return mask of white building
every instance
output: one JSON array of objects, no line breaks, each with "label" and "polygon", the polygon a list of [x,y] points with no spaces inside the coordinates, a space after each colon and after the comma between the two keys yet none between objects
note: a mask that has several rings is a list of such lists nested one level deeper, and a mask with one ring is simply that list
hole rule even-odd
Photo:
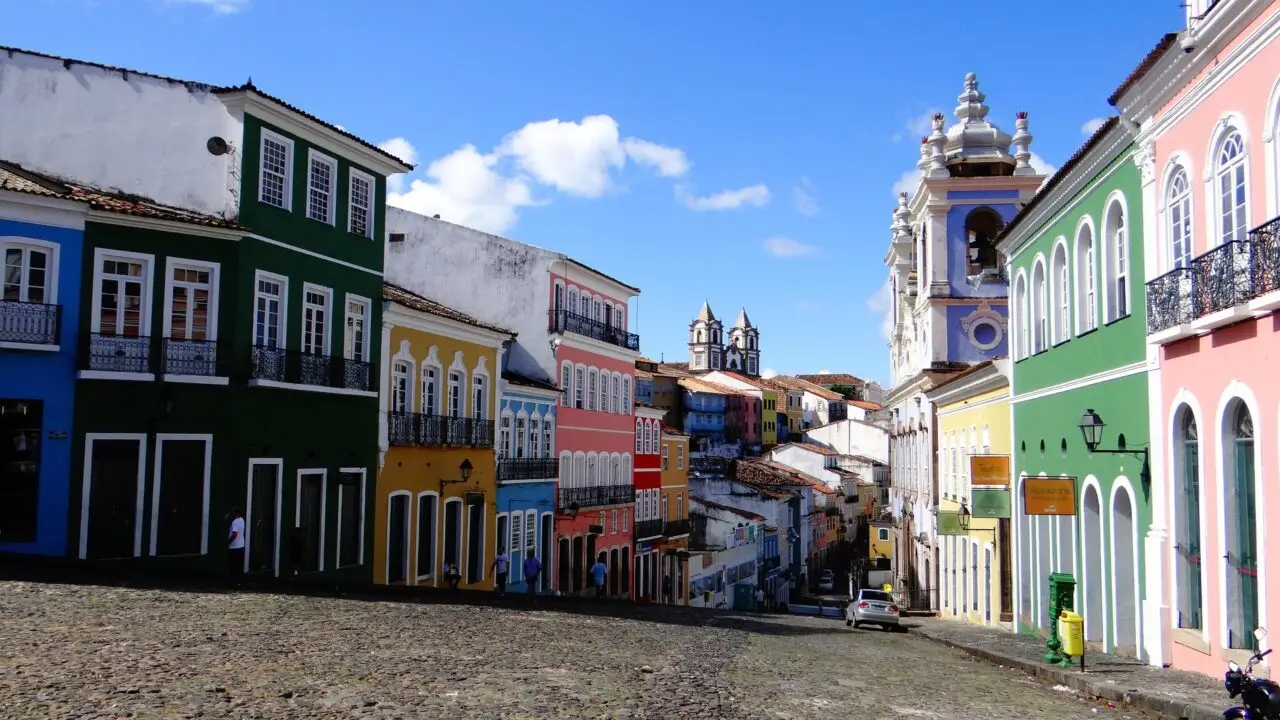
[{"label": "white building", "polygon": [[697,607],[729,607],[741,609],[753,608],[755,591],[758,586],[758,563],[762,557],[760,547],[765,535],[766,518],[760,514],[695,496],[690,496],[690,513],[701,517],[699,522],[705,524],[701,534],[705,539],[706,550],[694,552],[690,562],[690,605]]}]

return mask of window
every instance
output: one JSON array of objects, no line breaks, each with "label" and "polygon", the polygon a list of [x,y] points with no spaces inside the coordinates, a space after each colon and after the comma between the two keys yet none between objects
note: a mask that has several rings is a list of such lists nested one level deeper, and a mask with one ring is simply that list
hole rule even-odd
[{"label": "window", "polygon": [[256,278],[254,330],[254,345],[258,347],[277,348],[282,345],[281,340],[284,333],[284,327],[287,279],[258,271]]},{"label": "window", "polygon": [[1096,285],[1093,231],[1092,224],[1083,223],[1078,227],[1075,248],[1077,299],[1076,303],[1077,327],[1078,334],[1093,330],[1097,323]]},{"label": "window", "polygon": [[448,390],[449,394],[448,401],[449,405],[448,410],[448,416],[456,418],[462,417],[463,405],[461,398],[463,379],[462,373],[451,371],[448,377],[449,386]]},{"label": "window", "polygon": [[1215,168],[1217,209],[1220,218],[1219,243],[1246,240],[1248,229],[1248,203],[1245,173],[1246,169],[1244,142],[1240,133],[1234,128],[1230,128],[1220,143]]},{"label": "window", "polygon": [[1032,315],[1032,329],[1033,335],[1031,353],[1037,353],[1043,351],[1046,347],[1048,325],[1045,269],[1042,258],[1038,257],[1033,269],[1031,289]]},{"label": "window", "polygon": [[603,322],[603,307],[600,299],[595,299],[593,303],[593,319],[598,322]]},{"label": "window", "polygon": [[586,371],[584,367],[580,366],[575,369],[574,395],[574,407],[578,409],[583,409],[584,405],[585,383],[585,377]]},{"label": "window", "polygon": [[437,496],[429,494],[423,494],[418,497],[418,508],[416,572],[419,580],[434,576],[436,539],[437,531]]},{"label": "window", "polygon": [[587,396],[587,410],[597,410],[597,394],[598,372],[594,367],[588,371],[589,382]]},{"label": "window", "polygon": [[392,381],[392,411],[397,412],[406,412],[408,408],[410,399],[409,392],[409,381],[410,365],[403,361],[396,361],[393,366]]},{"label": "window", "polygon": [[338,532],[337,567],[343,567],[362,564],[363,512],[363,486],[364,476],[363,472],[341,471],[338,480]]},{"label": "window", "polygon": [[128,253],[110,253],[98,251],[98,269],[94,330],[102,336],[135,338],[148,336],[147,320],[150,296],[149,286],[151,257]]},{"label": "window", "polygon": [[349,232],[364,238],[372,238],[374,229],[373,200],[375,184],[373,178],[357,171],[351,169],[350,173],[349,196]]},{"label": "window", "polygon": [[[621,511],[621,532],[626,533],[630,532],[630,521],[629,523],[630,515],[628,509],[624,508]],[[624,575],[626,571],[626,566],[624,562],[623,567]]]},{"label": "window", "polygon": [[1193,251],[1192,214],[1192,198],[1187,174],[1183,166],[1177,165],[1169,177],[1167,210],[1168,222],[1167,231],[1170,245],[1171,268],[1186,268],[1190,263]]},{"label": "window", "polygon": [[878,541],[889,541],[889,530],[886,528],[878,528]]},{"label": "window", "polygon": [[1065,243],[1054,246],[1051,275],[1054,315],[1052,325],[1052,343],[1056,344],[1066,341],[1071,336],[1070,323],[1070,294],[1069,273]]},{"label": "window", "polygon": [[472,380],[472,409],[473,417],[478,420],[484,420],[487,416],[487,397],[486,376],[473,373]]},{"label": "window", "polygon": [[567,309],[569,313],[576,314],[578,310],[578,300],[579,296],[576,288],[571,287],[568,291],[568,296]]},{"label": "window", "polygon": [[643,422],[640,418],[636,420],[635,441],[635,450],[636,454],[640,454],[643,452],[644,444],[644,433]]},{"label": "window", "polygon": [[632,410],[631,397],[631,376],[627,375],[623,379],[622,407],[623,413],[630,414]]},{"label": "window", "polygon": [[307,214],[310,219],[332,225],[334,221],[334,189],[336,184],[337,166],[333,159],[311,150],[309,154],[308,195]]},{"label": "window", "polygon": [[213,318],[219,267],[215,264],[200,263],[170,258],[168,262],[168,275],[166,293],[165,337],[175,340],[204,341],[216,339],[216,332],[211,325]]},{"label": "window", "polygon": [[1174,504],[1176,508],[1175,541],[1174,545],[1177,599],[1176,603],[1177,621],[1180,628],[1199,629],[1203,627],[1202,567],[1200,525],[1200,506],[1199,477],[1200,469],[1197,425],[1191,409],[1185,405],[1181,408],[1180,437],[1175,437],[1174,449],[1175,479]]},{"label": "window", "polygon": [[580,297],[580,307],[579,314],[584,318],[591,319],[591,307],[592,301],[590,297],[584,294]]},{"label": "window", "polygon": [[528,453],[530,458],[538,458],[540,455],[540,438],[541,432],[540,427],[542,423],[539,418],[531,418],[529,423],[528,440]]},{"label": "window", "polygon": [[667,445],[663,444],[661,451],[661,470],[667,470],[669,466],[669,449]]},{"label": "window", "polygon": [[1105,253],[1106,251],[1104,289],[1106,300],[1106,320],[1110,322],[1128,315],[1128,247],[1125,208],[1119,198],[1111,202],[1107,209],[1104,226]]},{"label": "window", "polygon": [[684,469],[684,448],[683,444],[676,444],[677,454],[677,469]]},{"label": "window", "polygon": [[619,518],[617,509],[613,509],[610,514],[610,533],[617,533],[618,529],[618,524]]},{"label": "window", "polygon": [[546,417],[543,421],[543,457],[551,458],[553,454],[553,430],[554,422],[552,418]]},{"label": "window", "polygon": [[566,363],[561,368],[561,388],[562,392],[561,401],[561,406],[569,406],[570,402],[572,386],[572,370],[570,365]]},{"label": "window", "polygon": [[504,413],[501,417],[499,428],[499,457],[503,458],[507,458],[511,457],[511,447],[512,417],[508,414]]},{"label": "window", "polygon": [[362,362],[368,362],[368,346],[366,330],[369,319],[369,310],[370,306],[367,300],[348,295],[346,302],[346,329],[344,343],[344,359]]},{"label": "window", "polygon": [[522,547],[523,533],[522,514],[512,514],[510,522],[510,540],[509,545],[502,536],[502,532],[499,532],[497,549],[500,551],[505,548],[509,548],[513,552],[519,552]]},{"label": "window", "polygon": [[679,520],[684,518],[683,499],[683,493],[676,493],[676,515],[675,519]]},{"label": "window", "polygon": [[608,391],[610,374],[606,371],[601,371],[600,378],[600,382],[597,409],[602,412],[607,412],[608,408],[607,389]]},{"label": "window", "polygon": [[302,351],[307,354],[328,355],[328,315],[331,296],[331,291],[327,288],[307,284],[304,288]]},{"label": "window", "polygon": [[422,413],[429,415],[434,415],[438,414],[437,388],[438,376],[439,372],[436,367],[428,366],[424,366],[422,372],[422,390],[421,394],[422,402]]},{"label": "window", "polygon": [[56,272],[55,256],[56,248],[12,243],[5,243],[0,246],[3,250],[3,288],[0,300],[13,302],[43,304],[53,304],[54,294],[52,290],[52,273]]},{"label": "window", "polygon": [[526,457],[526,438],[527,418],[522,415],[517,417],[515,427],[516,451],[515,458],[520,459]]},{"label": "window", "polygon": [[286,210],[291,210],[292,183],[292,162],[293,142],[264,129],[261,140],[261,162],[259,186],[260,191],[259,198],[262,203]]}]

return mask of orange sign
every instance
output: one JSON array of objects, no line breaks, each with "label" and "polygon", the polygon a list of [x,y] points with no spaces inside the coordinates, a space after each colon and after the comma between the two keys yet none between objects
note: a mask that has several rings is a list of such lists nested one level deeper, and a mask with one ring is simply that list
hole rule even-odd
[{"label": "orange sign", "polygon": [[971,484],[975,486],[997,486],[1008,487],[1010,480],[1010,457],[1003,455],[975,455],[970,457],[970,468]]},{"label": "orange sign", "polygon": [[1072,516],[1076,514],[1076,478],[1025,478],[1023,482],[1023,507],[1025,515],[1047,515]]}]

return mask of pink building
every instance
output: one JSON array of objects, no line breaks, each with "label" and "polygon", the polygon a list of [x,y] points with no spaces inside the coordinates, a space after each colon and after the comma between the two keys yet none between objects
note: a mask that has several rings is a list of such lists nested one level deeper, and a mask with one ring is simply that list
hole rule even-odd
[{"label": "pink building", "polygon": [[1280,379],[1275,370],[1280,357],[1280,221],[1277,156],[1280,151],[1280,0],[1188,0],[1186,30],[1166,37],[1111,98],[1136,136],[1143,176],[1149,354],[1147,368],[1151,403],[1152,522],[1145,544],[1144,644],[1149,661],[1219,675],[1228,658],[1241,662],[1256,645],[1252,630],[1280,618],[1280,555],[1264,551],[1269,545],[1280,549],[1280,534],[1268,534],[1265,519],[1280,517],[1280,449],[1274,442],[1280,432]]},{"label": "pink building", "polygon": [[633,400],[635,363],[639,355],[639,337],[627,331],[627,303],[641,291],[575,261],[566,260],[553,264],[548,320],[563,396],[557,414],[557,444],[560,466],[556,513],[558,588],[566,595],[593,591],[589,569],[602,557],[607,566],[606,591],[608,596],[629,597],[631,592],[632,541],[634,404]]}]

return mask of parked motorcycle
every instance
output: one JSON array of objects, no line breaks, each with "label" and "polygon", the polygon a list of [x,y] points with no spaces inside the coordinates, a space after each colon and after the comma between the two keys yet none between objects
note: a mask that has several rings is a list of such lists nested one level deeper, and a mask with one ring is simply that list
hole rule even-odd
[{"label": "parked motorcycle", "polygon": [[[1230,708],[1223,713],[1224,720],[1280,720],[1280,684],[1268,679],[1253,677],[1252,672],[1256,664],[1271,653],[1271,648],[1254,654],[1243,669],[1233,661],[1228,661],[1228,670],[1224,678],[1226,688],[1231,698],[1241,697],[1242,705]],[[1266,637],[1266,629],[1259,628],[1253,632],[1260,644]]]}]

